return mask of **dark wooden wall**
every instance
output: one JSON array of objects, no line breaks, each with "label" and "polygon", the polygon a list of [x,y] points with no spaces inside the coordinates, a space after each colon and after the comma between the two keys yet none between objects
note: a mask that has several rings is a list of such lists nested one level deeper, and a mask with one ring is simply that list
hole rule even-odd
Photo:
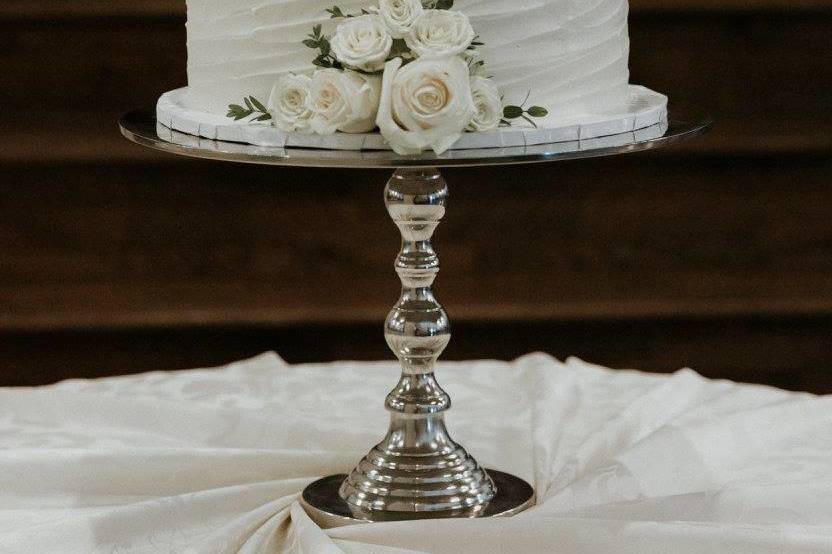
[{"label": "dark wooden wall", "polygon": [[[719,122],[708,137],[664,151],[603,160],[500,169],[447,171],[453,199],[436,241],[444,266],[436,289],[457,327],[446,358],[513,357],[535,349],[602,363],[664,372],[689,365],[706,375],[832,393],[832,2],[816,0],[631,0],[632,80],[670,94],[674,106],[694,104],[709,110]],[[185,84],[184,0],[5,0],[0,6],[0,102],[4,135],[0,155],[0,384],[29,385],[65,378],[214,364],[275,348],[291,361],[389,357],[379,327],[398,290],[391,264],[398,237],[380,202],[385,172],[284,170],[181,159],[146,151],[121,139],[114,123],[124,110],[153,104],[159,93]]]}]

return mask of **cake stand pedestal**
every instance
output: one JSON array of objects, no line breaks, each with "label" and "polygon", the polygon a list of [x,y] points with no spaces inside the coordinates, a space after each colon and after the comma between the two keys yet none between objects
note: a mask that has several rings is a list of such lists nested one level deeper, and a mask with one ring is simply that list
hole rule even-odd
[{"label": "cake stand pedestal", "polygon": [[396,169],[383,191],[387,211],[402,235],[402,246],[394,264],[403,288],[399,299],[385,321],[385,340],[402,365],[400,381],[388,395],[384,404],[391,416],[387,435],[348,474],[328,476],[307,486],[301,497],[309,515],[319,524],[329,527],[361,522],[433,518],[506,516],[515,514],[534,504],[534,489],[526,481],[509,474],[479,466],[473,456],[452,439],[443,419],[452,402],[435,378],[434,366],[451,338],[449,318],[433,294],[432,286],[439,271],[439,260],[430,240],[445,213],[449,189],[438,168],[446,166],[504,165],[596,157],[653,149],[702,134],[710,124],[706,118],[673,118],[667,123],[618,135],[535,146],[451,151],[439,156],[429,153],[413,156],[401,156],[389,151],[341,151],[264,147],[204,139],[174,131],[157,123],[151,111],[132,111],[119,122],[124,136],[138,144],[177,154],[203,158],[272,165],[347,168],[387,167]]}]

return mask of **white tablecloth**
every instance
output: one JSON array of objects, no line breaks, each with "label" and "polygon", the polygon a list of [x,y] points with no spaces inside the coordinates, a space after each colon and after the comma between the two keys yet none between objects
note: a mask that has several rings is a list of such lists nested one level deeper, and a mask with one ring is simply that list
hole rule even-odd
[{"label": "white tablecloth", "polygon": [[563,364],[543,355],[531,355],[514,362],[440,363],[439,377],[456,404],[447,417],[452,434],[486,466],[513,472],[535,483],[539,505],[515,518],[405,522],[320,530],[296,503],[303,486],[322,475],[348,471],[384,433],[388,419],[381,400],[398,378],[396,363],[349,363],[291,366],[270,354],[221,368],[70,382],[37,389],[0,389],[0,553],[276,553],[543,553],[832,552],[832,399],[706,380],[686,369],[668,377],[611,371],[572,359]]}]

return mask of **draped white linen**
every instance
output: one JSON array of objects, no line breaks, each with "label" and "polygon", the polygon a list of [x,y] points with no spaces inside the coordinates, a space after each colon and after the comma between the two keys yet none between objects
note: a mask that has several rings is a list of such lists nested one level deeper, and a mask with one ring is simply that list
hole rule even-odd
[{"label": "draped white linen", "polygon": [[444,520],[362,525],[322,531],[296,502],[304,485],[326,474],[347,472],[387,428],[382,399],[399,373],[395,363],[354,363],[290,366],[272,353],[217,369],[158,373],[85,381],[70,381],[39,389],[0,389],[0,553],[280,553],[328,554],[481,553],[832,552],[832,398],[707,380],[687,369],[668,377],[609,370],[572,359],[562,363],[539,353],[511,362],[439,363],[440,381],[456,402],[448,417],[451,433],[486,466],[513,472],[535,483],[539,504],[515,518],[484,520]]}]

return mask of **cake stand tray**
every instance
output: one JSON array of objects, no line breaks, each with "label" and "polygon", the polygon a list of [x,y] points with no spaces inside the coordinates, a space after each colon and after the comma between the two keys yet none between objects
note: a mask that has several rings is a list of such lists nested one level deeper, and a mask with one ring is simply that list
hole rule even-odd
[{"label": "cake stand tray", "polygon": [[431,152],[425,152],[419,155],[401,155],[389,151],[335,150],[271,146],[259,146],[235,142],[212,140],[175,130],[157,121],[154,111],[146,109],[129,112],[120,121],[121,132],[128,139],[143,146],[175,154],[199,158],[255,164],[302,167],[391,168],[481,166],[536,163],[608,156],[653,149],[670,145],[703,134],[712,123],[708,117],[700,114],[673,113],[666,121],[637,130],[591,138],[537,145],[451,150],[438,156]]},{"label": "cake stand tray", "polygon": [[449,190],[439,167],[535,163],[604,156],[647,150],[679,142],[702,134],[710,125],[708,118],[676,116],[647,128],[607,136],[549,144],[447,151],[441,156],[430,153],[405,157],[390,151],[328,150],[262,146],[211,140],[179,132],[157,122],[152,110],[138,110],[125,115],[120,124],[123,135],[138,144],[171,153],[200,158],[282,166],[368,168],[396,168],[384,190],[385,205],[402,238],[402,247],[393,265],[402,283],[401,296],[384,323],[384,339],[403,366],[399,381],[384,401],[391,418],[386,436],[347,474],[326,477],[307,486],[301,500],[311,518],[326,527],[352,523],[434,518],[511,516],[534,504],[534,489],[523,479],[500,471],[482,468],[471,454],[452,439],[443,416],[452,404],[449,396],[441,388],[433,371],[437,360],[451,339],[449,318],[433,294],[432,286],[439,271],[439,260],[430,240],[445,213]]}]

